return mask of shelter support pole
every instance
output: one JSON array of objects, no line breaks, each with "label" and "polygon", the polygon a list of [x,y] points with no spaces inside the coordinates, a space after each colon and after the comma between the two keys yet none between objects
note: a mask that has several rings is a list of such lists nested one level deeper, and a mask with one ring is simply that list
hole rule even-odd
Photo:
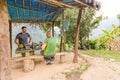
[{"label": "shelter support pole", "polygon": [[10,44],[11,54],[11,58],[12,56],[12,21],[9,20],[9,26],[10,38]]},{"label": "shelter support pole", "polygon": [[55,22],[53,20],[52,25],[52,35],[54,38],[54,24]]},{"label": "shelter support pole", "polygon": [[[60,52],[64,51],[63,50],[63,36],[64,34],[63,25],[61,25],[61,34],[60,47]],[[62,20],[64,19],[64,11],[63,9]],[[60,22],[60,24],[61,24],[61,23]]]},{"label": "shelter support pole", "polygon": [[76,63],[78,62],[78,50],[79,38],[80,27],[80,23],[82,14],[82,8],[83,10],[82,6],[80,10],[79,10],[77,22],[76,35],[76,39],[75,46],[74,55],[73,62]]},{"label": "shelter support pole", "polygon": [[6,4],[5,1],[7,0],[0,0],[0,80],[12,80],[11,71],[11,61],[10,52],[11,54],[10,45],[10,40],[9,25],[9,18]]},{"label": "shelter support pole", "polygon": [[60,43],[60,52],[64,51],[63,50],[62,46],[64,45],[62,45],[63,41],[63,36],[61,36]]}]

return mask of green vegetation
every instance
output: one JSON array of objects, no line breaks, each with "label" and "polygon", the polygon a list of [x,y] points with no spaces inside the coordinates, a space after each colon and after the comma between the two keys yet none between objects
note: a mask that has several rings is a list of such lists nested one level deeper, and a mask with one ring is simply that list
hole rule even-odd
[{"label": "green vegetation", "polygon": [[[88,8],[85,8],[82,13],[81,20],[80,30],[79,37],[79,49],[88,49],[89,47],[89,37],[93,29],[97,28],[99,26],[100,22],[103,18],[102,15],[96,16],[96,11],[92,9]],[[64,12],[65,19],[70,22],[70,25],[68,30],[63,33],[63,46],[65,51],[65,47],[66,43],[70,48],[73,48],[75,44],[76,31],[77,21],[78,14],[78,10],[70,9],[66,9]],[[56,27],[57,25],[58,27],[59,25],[62,30],[61,26],[62,27],[61,23],[59,21],[62,21],[62,16],[61,16],[58,18],[58,22],[55,22]]]},{"label": "green vegetation", "polygon": [[118,13],[117,18],[119,21],[119,26],[120,24],[120,13],[119,15]]},{"label": "green vegetation", "polygon": [[[82,49],[88,49],[89,47],[88,48],[89,44],[87,43],[89,40],[89,36],[92,30],[98,27],[100,22],[102,19],[102,15],[96,16],[94,15],[96,15],[96,11],[92,9],[87,8],[86,7],[83,11],[81,19],[81,23],[79,37],[79,48]],[[70,45],[70,46],[74,46],[75,42],[76,30],[77,23],[77,19],[78,15],[75,15],[79,13],[78,12],[77,10],[66,9],[68,10],[65,10],[65,15],[66,19],[70,21],[70,25],[69,30],[64,33],[64,38],[65,36],[64,42]]]},{"label": "green vegetation", "polygon": [[76,80],[75,76],[76,77],[79,79],[81,74],[85,71],[87,70],[90,65],[86,63],[84,63],[86,64],[80,63],[78,67],[72,70],[67,72],[63,72],[64,75],[66,76],[67,80],[70,80],[75,78]]},{"label": "green vegetation", "polygon": [[76,70],[76,71],[81,72],[83,72],[87,70],[90,65],[91,64],[79,64],[79,66]]},{"label": "green vegetation", "polygon": [[[119,37],[120,30],[120,26],[115,26],[113,23],[112,25],[112,29],[110,30],[102,30],[104,34],[104,35],[97,39],[93,40],[91,40],[88,42],[90,46],[90,49],[98,49],[96,50],[101,49],[106,49],[113,41],[114,43],[114,39],[118,37]],[[113,46],[118,46],[115,44],[115,42]],[[119,44],[118,43],[118,45],[119,45]]]},{"label": "green vegetation", "polygon": [[86,54],[91,56],[96,57],[104,58],[106,60],[114,60],[120,62],[120,52],[113,51],[101,50],[89,50],[87,51],[80,51],[81,53]]}]

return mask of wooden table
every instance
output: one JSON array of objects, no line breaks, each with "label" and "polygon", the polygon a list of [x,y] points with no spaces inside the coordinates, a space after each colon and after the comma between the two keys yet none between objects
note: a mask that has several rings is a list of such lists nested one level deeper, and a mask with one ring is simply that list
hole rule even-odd
[{"label": "wooden table", "polygon": [[33,48],[29,49],[21,50],[16,50],[16,53],[21,53],[32,52],[38,50],[42,50],[40,49],[31,49]]}]

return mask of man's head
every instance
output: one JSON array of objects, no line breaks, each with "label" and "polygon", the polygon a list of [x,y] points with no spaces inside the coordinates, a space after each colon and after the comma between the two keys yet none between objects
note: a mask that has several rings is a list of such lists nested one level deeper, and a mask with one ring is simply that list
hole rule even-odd
[{"label": "man's head", "polygon": [[26,33],[27,29],[24,25],[21,29],[22,29],[22,33]]},{"label": "man's head", "polygon": [[46,35],[48,39],[49,38],[52,37],[52,32],[51,31],[47,31]]}]

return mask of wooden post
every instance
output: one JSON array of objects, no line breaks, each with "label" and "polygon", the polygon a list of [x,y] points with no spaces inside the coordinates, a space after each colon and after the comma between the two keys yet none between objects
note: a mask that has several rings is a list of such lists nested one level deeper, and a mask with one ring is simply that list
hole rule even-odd
[{"label": "wooden post", "polygon": [[[61,34],[60,45],[60,52],[64,51],[63,50],[63,46],[62,48],[63,44],[62,46],[63,41],[61,40],[63,40],[63,36]],[[61,32],[62,34],[62,31]]]},{"label": "wooden post", "polygon": [[11,51],[10,46],[10,40],[9,25],[9,20],[7,8],[5,1],[7,0],[0,0],[0,80],[12,80],[11,73],[11,59],[10,55]]},{"label": "wooden post", "polygon": [[11,55],[11,59],[12,57],[12,21],[9,20],[9,27],[10,39],[10,43]]},{"label": "wooden post", "polygon": [[[60,52],[64,51],[63,50],[63,33],[64,35],[63,24],[61,27],[61,35],[60,48]],[[64,11],[63,9],[62,20],[64,19]]]},{"label": "wooden post", "polygon": [[54,38],[54,20],[52,23],[52,35]]},{"label": "wooden post", "polygon": [[81,18],[82,12],[82,8],[79,10],[77,22],[76,35],[76,39],[75,46],[74,55],[73,62],[76,63],[78,62],[78,49],[79,37],[80,25]]}]

